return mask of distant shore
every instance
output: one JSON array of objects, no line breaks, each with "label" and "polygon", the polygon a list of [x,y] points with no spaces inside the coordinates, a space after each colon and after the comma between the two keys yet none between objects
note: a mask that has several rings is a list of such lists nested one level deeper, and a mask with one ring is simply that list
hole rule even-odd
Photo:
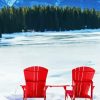
[{"label": "distant shore", "polygon": [[100,28],[100,13],[99,11],[95,11],[95,9],[84,9],[84,10],[80,8],[73,7],[69,7],[49,6],[35,6],[31,7],[21,7],[17,8],[11,7],[5,7],[1,9],[0,10],[0,32],[3,33],[23,32],[33,31],[37,32],[54,31],[61,31],[72,30],[89,29],[95,29]]}]

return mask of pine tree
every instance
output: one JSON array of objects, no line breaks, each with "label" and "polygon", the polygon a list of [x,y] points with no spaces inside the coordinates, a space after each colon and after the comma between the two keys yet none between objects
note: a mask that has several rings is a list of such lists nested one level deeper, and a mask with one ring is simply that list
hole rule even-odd
[{"label": "pine tree", "polygon": [[32,7],[22,7],[18,8],[10,7],[5,7],[0,10],[0,34],[3,33],[9,33],[25,31],[31,30],[38,31],[57,31],[72,30],[88,28],[100,28],[100,11],[95,11],[95,9],[82,9],[74,7],[68,7],[50,6],[34,6]]}]

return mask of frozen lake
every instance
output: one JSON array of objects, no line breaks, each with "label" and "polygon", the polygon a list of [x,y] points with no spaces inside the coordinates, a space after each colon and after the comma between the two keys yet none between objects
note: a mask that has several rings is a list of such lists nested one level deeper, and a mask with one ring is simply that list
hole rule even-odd
[{"label": "frozen lake", "polygon": [[[23,71],[24,68],[34,65],[38,65],[43,66],[49,69],[49,71],[47,79],[47,84],[71,84],[71,70],[76,67],[84,65],[93,67],[96,71],[96,73],[94,77],[94,86],[95,84],[94,93],[94,100],[100,100],[100,94],[99,83],[100,77],[100,53],[99,55],[100,49],[100,29],[96,29],[98,30],[83,30],[77,31],[57,32],[48,32],[40,33],[42,32],[35,33],[37,32],[25,33],[15,33],[10,35],[6,34],[3,34],[3,38],[0,41],[0,100],[22,100],[23,92],[20,86],[21,84],[25,84],[24,80]],[[64,100],[64,92],[63,88],[48,88],[47,93],[47,100]],[[44,99],[39,99],[42,100]]]}]

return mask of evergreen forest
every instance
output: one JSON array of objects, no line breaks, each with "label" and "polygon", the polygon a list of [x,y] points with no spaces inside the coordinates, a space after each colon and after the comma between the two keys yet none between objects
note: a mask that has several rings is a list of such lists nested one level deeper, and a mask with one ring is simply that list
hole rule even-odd
[{"label": "evergreen forest", "polygon": [[63,31],[68,30],[85,29],[89,29],[100,28],[100,13],[99,11],[95,11],[95,9],[84,9],[72,7],[67,7],[49,6],[34,6],[32,7],[22,7],[18,8],[12,7],[5,7],[1,9],[0,10],[0,34],[5,33],[9,33],[25,31],[42,31],[40,32],[49,31]]}]

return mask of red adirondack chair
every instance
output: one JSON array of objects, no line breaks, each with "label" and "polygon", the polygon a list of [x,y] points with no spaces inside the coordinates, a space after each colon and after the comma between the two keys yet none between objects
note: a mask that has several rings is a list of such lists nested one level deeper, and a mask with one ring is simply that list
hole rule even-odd
[{"label": "red adirondack chair", "polygon": [[44,100],[46,100],[46,88],[47,90],[46,83],[46,79],[48,71],[49,70],[40,66],[31,66],[31,67],[24,69],[24,73],[26,85],[21,85],[23,90],[23,100],[27,100],[27,98],[44,98]]},{"label": "red adirondack chair", "polygon": [[92,80],[94,75],[95,71],[94,69],[86,66],[83,66],[76,68],[72,70],[72,90],[66,90],[66,94],[65,100],[66,100],[66,97],[69,95],[71,99],[71,100],[75,100],[75,98],[87,98],[91,100],[93,100],[93,88],[94,88]]}]

